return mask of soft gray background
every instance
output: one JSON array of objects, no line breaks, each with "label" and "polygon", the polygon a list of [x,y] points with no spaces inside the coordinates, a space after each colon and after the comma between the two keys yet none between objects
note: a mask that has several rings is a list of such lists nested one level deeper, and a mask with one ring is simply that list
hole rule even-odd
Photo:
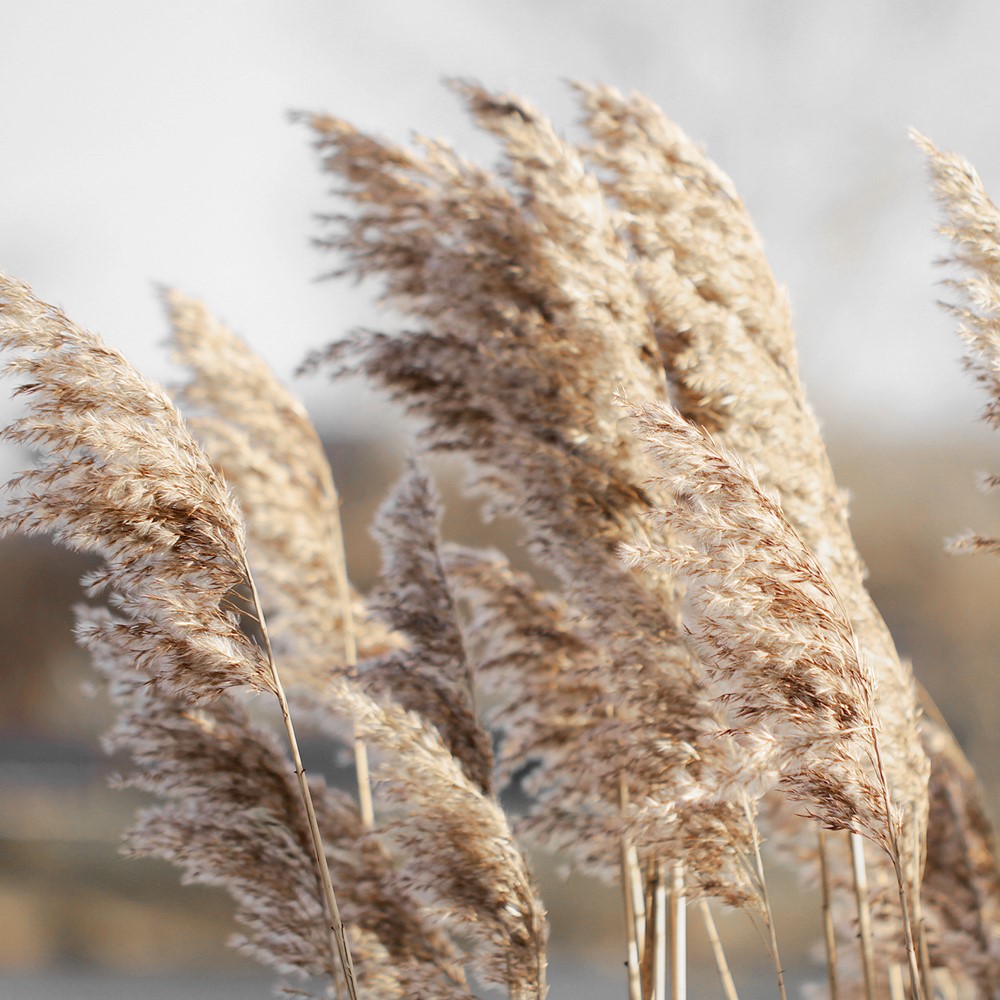
[{"label": "soft gray background", "polygon": [[[307,245],[325,198],[305,129],[288,122],[289,109],[326,109],[400,140],[413,130],[449,137],[476,155],[491,155],[491,145],[471,131],[440,78],[461,73],[530,96],[568,130],[576,115],[562,80],[575,77],[639,89],[658,101],[734,177],[764,235],[775,269],[792,293],[807,383],[824,418],[873,432],[936,431],[941,423],[968,423],[978,402],[958,370],[949,320],[938,314],[932,208],[922,165],[905,132],[912,125],[970,157],[1000,190],[1000,133],[993,125],[1000,83],[996,46],[1000,6],[987,2],[778,2],[514,0],[483,2],[204,2],[204,0],[3,3],[0,63],[0,265],[121,347],[148,372],[163,378],[167,371],[156,347],[164,332],[153,285],[168,282],[202,296],[288,374],[304,353],[370,316],[367,291],[310,281],[330,265]],[[360,389],[305,386],[312,407],[347,422],[371,421],[371,411],[355,405]]]}]

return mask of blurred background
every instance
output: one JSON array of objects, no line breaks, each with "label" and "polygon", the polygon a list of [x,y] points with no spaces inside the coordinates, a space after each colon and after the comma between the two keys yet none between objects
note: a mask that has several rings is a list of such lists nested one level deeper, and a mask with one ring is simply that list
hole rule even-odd
[{"label": "blurred background", "polygon": [[[492,159],[493,144],[470,128],[440,79],[464,74],[532,98],[572,136],[576,115],[565,80],[600,80],[653,97],[733,177],[763,234],[775,271],[791,292],[805,380],[826,428],[839,481],[853,493],[853,522],[878,604],[974,763],[996,814],[1000,795],[1000,734],[994,666],[1000,643],[1000,561],[946,556],[941,540],[968,527],[997,531],[1000,506],[974,490],[977,469],[1000,469],[996,442],[974,422],[983,402],[962,373],[951,321],[937,309],[940,242],[923,166],[905,133],[911,125],[976,162],[989,188],[1000,193],[1000,132],[990,126],[1000,93],[1000,5],[844,0],[834,6],[758,0],[423,2],[90,2],[4,3],[0,71],[0,266],[104,336],[151,376],[174,377],[158,345],[166,332],[155,288],[167,283],[202,297],[289,379],[304,354],[359,324],[393,323],[372,308],[372,289],[312,280],[336,265],[309,246],[328,201],[304,127],[289,122],[289,110],[325,110],[402,141],[414,132],[447,137],[472,158]],[[87,666],[71,642],[71,610],[86,563],[40,541],[0,542],[0,996],[14,1000],[90,997],[266,997],[269,981],[223,945],[230,930],[228,902],[220,894],[181,886],[168,866],[119,859],[116,845],[138,802],[105,786],[111,767],[98,748],[108,711],[86,694]],[[397,414],[358,384],[310,381],[297,386],[325,435],[344,499],[352,574],[363,588],[377,569],[367,525],[408,444]],[[623,995],[617,896],[587,882],[561,882],[551,861],[537,860],[553,919],[553,998]],[[800,979],[819,974],[806,955],[819,917],[788,888],[778,924]],[[451,501],[447,528],[455,538],[483,541],[468,506]],[[759,959],[763,949],[735,916],[724,921],[733,947]],[[4,478],[28,458],[8,449],[0,453]],[[16,412],[4,397],[0,417]]]}]

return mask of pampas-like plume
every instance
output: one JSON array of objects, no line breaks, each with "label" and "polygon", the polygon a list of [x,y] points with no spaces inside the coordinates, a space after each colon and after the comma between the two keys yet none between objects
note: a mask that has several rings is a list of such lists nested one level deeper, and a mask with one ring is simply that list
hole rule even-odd
[{"label": "pampas-like plume", "polygon": [[[619,230],[633,251],[637,279],[645,291],[673,398],[681,412],[750,464],[762,485],[779,498],[784,514],[835,585],[863,653],[876,675],[883,761],[895,803],[917,829],[926,821],[928,766],[917,727],[919,713],[912,671],[898,656],[892,638],[865,587],[865,570],[850,533],[845,495],[837,486],[817,421],[800,382],[787,298],[770,271],[759,237],[730,179],[652,103],[637,94],[626,98],[612,88],[579,86],[587,127],[595,141],[587,157],[606,173],[605,190],[621,214]],[[919,859],[907,856],[911,884],[919,883]]]},{"label": "pampas-like plume", "polygon": [[[337,493],[321,440],[302,406],[244,341],[215,318],[201,302],[169,289],[163,294],[170,318],[173,356],[192,376],[178,394],[178,400],[211,461],[237,495],[246,524],[255,577],[265,606],[270,631],[289,683],[321,687],[331,670],[344,670],[349,661],[377,656],[398,643],[367,613],[364,604],[346,580]],[[350,621],[345,622],[344,600],[351,601]]]},{"label": "pampas-like plume", "polygon": [[370,664],[363,676],[370,691],[388,693],[401,707],[413,711],[433,727],[470,780],[488,797],[493,793],[493,755],[490,737],[475,716],[474,678],[465,650],[465,642],[439,552],[440,503],[427,475],[413,460],[380,512],[374,532],[382,547],[383,565],[380,587],[370,605],[394,631],[410,640],[407,648]]},{"label": "pampas-like plume", "polygon": [[432,903],[445,927],[474,944],[471,964],[483,981],[506,986],[513,1000],[545,1000],[546,934],[545,912],[502,809],[472,782],[435,732],[414,713],[375,700],[344,679],[331,681],[335,701],[353,722],[359,735],[383,757],[374,770],[376,792],[387,806],[399,806],[399,814],[384,828],[406,860],[400,874],[403,884]]},{"label": "pampas-like plume", "polygon": [[[947,305],[947,309],[960,320],[959,334],[966,347],[965,367],[985,389],[987,398],[981,417],[993,428],[1000,429],[1000,277],[1000,212],[989,196],[975,168],[959,155],[938,150],[931,141],[914,130],[910,135],[926,156],[936,195],[946,214],[946,220],[938,230],[952,242],[952,254],[948,262],[962,269],[963,277],[949,282],[961,295],[961,304]],[[970,532],[951,543],[955,550],[1000,553],[1000,539],[985,537]],[[996,485],[994,477],[986,482],[991,487]]]},{"label": "pampas-like plume", "polygon": [[927,858],[923,888],[926,910],[930,923],[932,963],[949,969],[954,976],[973,980],[984,997],[1000,996],[1000,868],[997,864],[1000,846],[970,765],[953,740],[941,736],[948,730],[941,718],[936,729],[928,735],[928,748],[932,763],[931,787],[931,822],[927,832]]},{"label": "pampas-like plume", "polygon": [[[240,685],[271,691],[278,700],[306,814],[330,933],[351,1000],[356,1000],[353,967],[295,734],[246,554],[244,526],[237,508],[167,396],[94,335],[78,329],[61,312],[38,301],[24,284],[0,275],[0,347],[14,353],[3,370],[22,379],[17,392],[30,399],[29,412],[5,429],[7,439],[42,448],[41,464],[7,485],[18,490],[0,524],[0,531],[49,532],[66,546],[102,556],[103,567],[88,577],[89,591],[110,590],[110,601],[125,617],[92,619],[78,634],[85,646],[109,643],[128,651],[133,663],[172,693],[193,701],[217,699],[227,688]],[[236,615],[223,604],[236,599],[237,588],[249,591],[251,608],[262,630],[263,650],[240,630]]]},{"label": "pampas-like plume", "polygon": [[711,373],[697,386],[697,340],[712,335],[711,329],[735,319],[755,354],[759,348],[789,377],[795,379],[796,355],[787,297],[774,279],[758,235],[731,179],[674,123],[652,102],[636,93],[625,97],[612,87],[576,83],[586,127],[596,144],[583,150],[586,158],[604,172],[603,190],[621,213],[618,230],[636,255],[636,269],[652,308],[657,338],[682,411],[687,400],[708,424],[728,406],[727,393],[710,388]]},{"label": "pampas-like plume", "polygon": [[[771,272],[760,239],[732,181],[657,107],[638,94],[625,97],[611,88],[578,86],[592,143],[584,155],[602,172],[604,191],[615,210],[617,229],[631,250],[637,280],[644,291],[674,401],[684,416],[711,432],[720,445],[749,463],[764,488],[779,499],[785,516],[833,583],[853,628],[859,650],[877,677],[876,696],[883,764],[893,800],[909,829],[922,830],[926,826],[928,765],[918,728],[919,708],[912,670],[898,655],[892,637],[866,589],[864,567],[851,536],[845,494],[838,488],[816,417],[808,403],[799,376],[787,298]],[[924,853],[917,839],[906,837],[900,845],[905,876],[915,897]],[[812,845],[816,834],[791,815],[779,835]],[[886,856],[874,850],[867,861],[874,868],[889,864]]]},{"label": "pampas-like plume", "polygon": [[[653,472],[610,398],[619,383],[639,400],[667,399],[667,386],[642,295],[631,274],[628,254],[615,232],[597,180],[586,171],[579,155],[537,111],[515,97],[491,95],[475,85],[459,87],[477,121],[503,141],[507,182],[463,161],[441,143],[424,143],[422,156],[366,136],[341,120],[313,119],[325,167],[340,178],[357,212],[333,219],[337,226],[327,245],[345,254],[350,274],[383,276],[386,298],[416,318],[425,328],[390,336],[362,332],[314,357],[312,363],[362,371],[425,421],[424,436],[433,448],[459,451],[472,458],[474,482],[493,510],[517,516],[525,524],[532,553],[560,576],[570,603],[580,610],[589,642],[601,648],[603,701],[616,707],[605,724],[579,743],[579,767],[612,777],[580,822],[595,814],[620,824],[621,780],[630,802],[641,804],[650,828],[658,816],[677,828],[677,803],[691,801],[731,765],[722,742],[709,738],[720,726],[699,690],[700,671],[678,638],[672,583],[667,575],[635,577],[621,567],[617,548],[630,539],[650,501],[645,484]],[[669,834],[676,844],[693,843],[699,838]],[[604,860],[613,866],[617,849]]]},{"label": "pampas-like plume", "polygon": [[861,659],[849,621],[829,579],[786,520],[779,506],[764,493],[750,469],[733,457],[722,454],[707,436],[670,407],[630,407],[638,432],[658,461],[665,486],[675,502],[652,515],[667,524],[679,542],[670,550],[639,544],[626,551],[633,566],[669,566],[686,585],[685,627],[735,721],[735,737],[751,737],[761,756],[760,774],[774,776],[792,797],[802,800],[826,827],[860,832],[894,855],[900,817],[892,812],[879,761],[873,678]]},{"label": "pampas-like plume", "polygon": [[[696,876],[693,890],[722,898],[731,906],[756,907],[758,890],[749,874],[743,852],[749,836],[743,812],[731,803],[714,800],[700,786],[696,747],[689,747],[690,786],[685,797],[669,798],[677,789],[677,776],[664,777],[661,759],[653,746],[637,753],[649,736],[649,721],[608,714],[607,664],[600,650],[590,643],[584,626],[563,601],[541,591],[529,575],[512,571],[504,557],[452,547],[445,554],[449,577],[471,613],[468,628],[481,685],[493,704],[488,718],[500,736],[497,778],[508,785],[529,763],[534,765],[522,782],[533,799],[517,829],[529,837],[567,854],[586,870],[610,877],[619,875],[615,857],[624,830],[632,843],[659,856],[684,858]],[[634,762],[626,787],[641,790],[623,816],[615,801],[619,760],[631,756]],[[615,748],[610,754],[594,754],[593,746]]]},{"label": "pampas-like plume", "polygon": [[[1000,935],[1000,843],[983,807],[983,795],[970,765],[937,710],[929,710],[924,732],[934,766],[930,788],[940,810],[929,822],[927,852],[927,893],[931,908],[931,929],[941,939],[932,950],[933,959],[977,978],[982,988],[1000,992],[1000,970],[995,945]],[[989,196],[975,168],[961,156],[939,150],[930,140],[913,130],[911,136],[926,156],[934,189],[947,217],[938,230],[951,241],[952,253],[948,262],[961,269],[962,277],[949,282],[959,293],[962,302],[944,307],[959,319],[959,333],[966,347],[965,366],[987,392],[983,418],[994,429],[1000,428],[1000,301],[997,285],[1000,263],[1000,212]],[[953,552],[1000,552],[1000,540],[969,532],[950,543]],[[995,476],[986,485],[995,486]]]},{"label": "pampas-like plume", "polygon": [[0,276],[0,346],[12,354],[4,370],[21,381],[16,393],[29,399],[29,411],[4,430],[6,439],[41,450],[42,462],[7,485],[16,491],[0,524],[2,532],[51,533],[67,547],[100,555],[105,563],[86,580],[91,593],[109,589],[112,601],[127,617],[127,622],[105,620],[84,632],[97,638],[107,631],[123,634],[136,662],[174,693],[197,700],[211,699],[235,684],[274,690],[267,662],[258,647],[240,630],[236,616],[225,605],[232,591],[246,583],[244,527],[238,510],[166,395],[97,337],[74,326],[61,312],[37,300],[25,284]]},{"label": "pampas-like plume", "polygon": [[778,504],[764,493],[749,467],[721,453],[705,433],[689,423],[672,407],[631,407],[638,429],[662,467],[663,483],[675,502],[655,514],[681,541],[670,551],[648,544],[631,548],[633,562],[646,566],[669,565],[687,587],[685,626],[730,711],[742,725],[734,732],[738,739],[749,735],[760,749],[760,773],[775,772],[788,795],[808,802],[811,813],[830,828],[863,833],[890,856],[896,878],[913,998],[923,997],[906,886],[913,874],[902,851],[903,817],[893,805],[880,749],[874,679],[861,654],[854,633],[834,586],[784,517]]},{"label": "pampas-like plume", "polygon": [[[198,709],[169,695],[137,674],[128,649],[103,641],[94,648],[94,662],[105,675],[119,716],[107,740],[109,750],[127,750],[133,765],[126,783],[158,796],[160,802],[144,811],[126,841],[133,854],[159,856],[180,866],[189,882],[224,886],[237,903],[236,919],[246,929],[237,946],[282,973],[322,979],[328,974],[329,956],[321,899],[317,894],[308,823],[291,768],[272,736],[254,725],[232,696],[226,694]],[[349,798],[314,779],[310,782],[331,869],[342,889],[341,900],[361,985],[372,996],[458,998],[469,997],[456,953],[430,922],[425,908],[400,882],[393,861],[376,836],[364,830],[356,806]]]}]

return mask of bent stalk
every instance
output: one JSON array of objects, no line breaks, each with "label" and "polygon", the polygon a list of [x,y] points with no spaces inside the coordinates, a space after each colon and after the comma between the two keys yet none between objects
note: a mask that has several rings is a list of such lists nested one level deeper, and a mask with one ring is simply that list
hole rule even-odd
[{"label": "bent stalk", "polygon": [[655,927],[655,940],[653,956],[653,1000],[667,1000],[666,978],[667,960],[667,901],[666,868],[664,862],[658,862],[654,879],[653,908]]},{"label": "bent stalk", "polygon": [[876,1000],[876,976],[867,873],[864,855],[863,838],[858,834],[850,832],[849,837],[855,893],[857,906],[859,937],[865,986],[865,1000]]},{"label": "bent stalk", "polygon": [[773,916],[770,904],[760,847],[760,837],[756,822],[751,815],[748,803],[744,800],[744,807],[752,832],[752,843],[754,854],[754,861],[763,907],[763,915],[769,938],[771,956],[781,1000],[788,1000],[784,981],[784,975]]},{"label": "bent stalk", "polygon": [[[328,495],[334,512],[330,519],[330,527],[333,537],[333,568],[337,592],[341,608],[345,666],[350,677],[357,676],[358,659],[356,635],[347,565],[346,552],[342,521],[340,515],[340,498],[330,469],[323,464],[323,487]],[[354,737],[353,746],[360,815],[365,829],[370,830],[374,827],[374,808],[367,750],[364,740]]]},{"label": "bent stalk", "polygon": [[720,976],[726,1000],[739,1000],[735,985],[718,930],[708,902],[703,897],[699,902],[699,906],[706,931],[713,953]]},{"label": "bent stalk", "polygon": [[826,832],[820,828],[818,832],[818,849],[821,871],[822,909],[827,972],[831,1000],[838,1000],[839,996],[837,974],[837,947],[835,929],[831,909],[830,877],[827,839]]},{"label": "bent stalk", "polygon": [[684,872],[682,864],[676,863],[671,867],[670,924],[671,976],[672,1000],[686,1000],[687,993],[686,940],[687,935],[684,881]]},{"label": "bent stalk", "polygon": [[358,1000],[355,970],[331,876],[311,794],[306,777],[287,701],[277,668],[258,592],[244,553],[243,566],[250,591],[255,613],[259,623],[272,681],[278,701],[303,805],[306,812],[313,853],[318,867],[319,879],[329,922],[331,940],[332,976],[336,984],[337,958],[346,983],[349,1000]]}]

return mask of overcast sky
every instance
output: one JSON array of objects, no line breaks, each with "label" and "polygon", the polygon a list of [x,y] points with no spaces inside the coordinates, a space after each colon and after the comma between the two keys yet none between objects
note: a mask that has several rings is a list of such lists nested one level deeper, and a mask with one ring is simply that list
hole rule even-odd
[{"label": "overcast sky", "polygon": [[[492,156],[492,145],[472,132],[440,79],[465,74],[534,99],[567,131],[575,125],[565,78],[603,81],[652,96],[730,173],[751,209],[780,280],[790,288],[807,385],[826,425],[926,432],[944,423],[970,423],[980,402],[956,364],[959,352],[949,321],[934,308],[941,272],[930,265],[944,246],[932,236],[934,216],[922,163],[905,135],[910,124],[973,159],[992,190],[1000,192],[1000,61],[996,57],[1000,5],[987,2],[714,2],[537,0],[397,2],[239,2],[103,0],[4,2],[0,68],[0,266],[107,338],[158,379],[169,375],[158,346],[166,332],[153,287],[165,282],[201,296],[288,376],[305,352],[374,317],[367,304],[371,289],[313,281],[331,263],[308,245],[326,198],[304,127],[288,123],[289,109],[327,110],[399,140],[414,131],[445,136],[474,156]],[[311,407],[350,426],[374,419],[356,390],[313,382],[299,387]]]}]

